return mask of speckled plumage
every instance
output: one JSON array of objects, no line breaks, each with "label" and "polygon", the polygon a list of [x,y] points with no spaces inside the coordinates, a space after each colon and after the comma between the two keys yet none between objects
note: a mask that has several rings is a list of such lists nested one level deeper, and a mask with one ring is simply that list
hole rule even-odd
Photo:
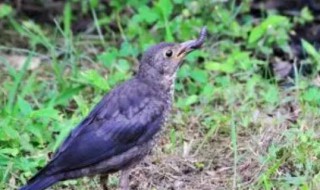
[{"label": "speckled plumage", "polygon": [[[137,75],[130,80],[120,85],[108,93],[94,108],[90,113],[70,134],[54,155],[51,161],[39,172],[33,178],[29,180],[27,185],[21,188],[21,190],[42,190],[54,184],[59,181],[100,174],[106,174],[122,170],[124,171],[133,166],[143,159],[151,149],[155,135],[159,132],[165,121],[171,106],[173,96],[174,82],[176,76],[176,72],[185,54],[199,47],[203,42],[203,38],[202,41],[196,40],[186,42],[182,44],[162,43],[152,47],[144,54]],[[128,182],[128,173],[125,171],[121,181],[121,188],[126,190],[129,189]]]}]

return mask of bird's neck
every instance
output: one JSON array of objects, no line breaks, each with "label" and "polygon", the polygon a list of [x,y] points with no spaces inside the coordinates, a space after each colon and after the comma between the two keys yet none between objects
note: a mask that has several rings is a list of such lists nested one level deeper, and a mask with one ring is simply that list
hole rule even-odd
[{"label": "bird's neck", "polygon": [[159,90],[164,91],[169,91],[174,88],[173,87],[175,81],[176,75],[175,73],[171,75],[166,75],[156,72],[149,72],[139,71],[136,76],[138,78],[149,85],[153,86],[154,87]]},{"label": "bird's neck", "polygon": [[175,74],[171,76],[166,76],[160,75],[162,76],[151,75],[147,75],[149,74],[144,75],[138,74],[136,77],[140,80],[147,84],[148,86],[156,91],[156,93],[160,95],[166,102],[170,107],[171,105],[174,93],[174,89],[176,74]]}]

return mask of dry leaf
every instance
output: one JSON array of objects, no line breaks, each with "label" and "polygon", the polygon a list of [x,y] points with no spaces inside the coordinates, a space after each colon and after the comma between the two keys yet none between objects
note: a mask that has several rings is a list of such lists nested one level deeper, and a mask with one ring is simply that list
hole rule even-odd
[{"label": "dry leaf", "polygon": [[190,154],[190,152],[192,148],[192,141],[190,142],[186,142],[186,140],[183,144],[183,156],[184,158],[189,156]]},{"label": "dry leaf", "polygon": [[284,61],[277,57],[274,59],[274,63],[272,65],[273,71],[276,77],[277,78],[281,80],[286,78],[290,73],[292,69],[293,65],[287,61]]},{"label": "dry leaf", "polygon": [[313,79],[312,84],[313,82],[313,85],[317,86],[315,87],[320,87],[320,75],[318,75],[314,78],[316,79]]},{"label": "dry leaf", "polygon": [[[7,60],[10,65],[14,68],[18,70],[21,70],[28,59],[28,56],[20,55],[0,55],[2,57],[6,60]],[[38,57],[32,57],[30,60],[29,66],[28,66],[27,70],[34,70],[39,67],[40,63],[41,63],[41,59]]]}]

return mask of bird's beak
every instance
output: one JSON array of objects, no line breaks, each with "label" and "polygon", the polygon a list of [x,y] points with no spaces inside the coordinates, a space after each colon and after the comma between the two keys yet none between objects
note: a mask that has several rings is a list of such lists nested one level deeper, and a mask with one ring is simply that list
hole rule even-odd
[{"label": "bird's beak", "polygon": [[179,44],[179,48],[178,52],[177,57],[181,58],[188,54],[190,52],[196,49],[199,49],[203,44],[207,35],[207,32],[206,27],[203,27],[201,30],[199,38],[195,40],[190,40]]}]

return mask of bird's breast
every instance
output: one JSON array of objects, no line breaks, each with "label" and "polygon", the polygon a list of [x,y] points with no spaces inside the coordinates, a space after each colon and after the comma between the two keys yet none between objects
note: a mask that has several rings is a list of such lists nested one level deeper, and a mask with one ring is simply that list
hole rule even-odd
[{"label": "bird's breast", "polygon": [[165,93],[165,97],[166,103],[170,111],[172,102],[173,101],[174,93],[175,82],[176,74],[174,74],[170,76],[166,76],[164,80]]}]

